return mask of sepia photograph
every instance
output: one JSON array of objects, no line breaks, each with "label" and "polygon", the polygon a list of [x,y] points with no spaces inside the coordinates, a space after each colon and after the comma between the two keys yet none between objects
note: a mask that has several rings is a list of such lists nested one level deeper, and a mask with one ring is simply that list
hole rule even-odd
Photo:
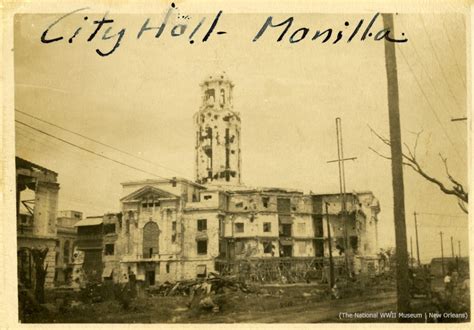
[{"label": "sepia photograph", "polygon": [[59,6],[10,5],[5,23],[3,54],[9,53],[11,66],[2,81],[12,89],[3,102],[4,175],[3,193],[12,200],[2,206],[12,229],[3,226],[3,238],[12,244],[4,247],[12,257],[8,272],[17,305],[11,312],[15,323],[150,323],[154,324],[265,323],[470,323],[470,262],[469,191],[471,76],[471,10],[468,2],[453,2],[450,6],[436,2],[423,8],[372,4],[342,10],[341,4],[266,1],[259,6],[245,0],[199,4],[195,1],[124,3],[85,1]]}]

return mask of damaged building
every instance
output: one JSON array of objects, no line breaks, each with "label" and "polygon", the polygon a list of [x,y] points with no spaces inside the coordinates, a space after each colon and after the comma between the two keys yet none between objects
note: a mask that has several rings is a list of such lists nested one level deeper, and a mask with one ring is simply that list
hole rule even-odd
[{"label": "damaged building", "polygon": [[[76,266],[76,272],[81,272],[88,281],[99,282],[103,280],[113,280],[118,281],[118,277],[121,273],[119,259],[120,255],[117,252],[117,239],[122,227],[121,221],[122,217],[122,213],[107,213],[101,216],[90,216],[76,223],[77,233],[76,252],[78,252],[78,258],[74,262]],[[75,274],[75,278],[79,278],[79,274]]]},{"label": "damaged building", "polygon": [[46,268],[45,287],[50,288],[54,286],[56,250],[56,236],[57,232],[56,225],[59,185],[57,181],[58,173],[16,156],[16,190],[17,234],[17,252],[18,282],[28,288],[34,288],[36,284],[36,268],[39,264],[35,260],[35,252],[48,250],[40,262]]},{"label": "damaged building", "polygon": [[77,230],[75,224],[82,219],[83,215],[82,212],[71,210],[65,210],[59,212],[57,219],[57,230],[56,253],[55,264],[56,268],[55,273],[55,284],[58,285],[68,284],[70,282],[72,270],[72,262],[73,252],[76,246]]},{"label": "damaged building", "polygon": [[338,194],[306,194],[298,190],[279,188],[250,187],[243,184],[241,178],[241,115],[233,109],[233,84],[224,72],[207,78],[202,84],[202,103],[194,118],[196,132],[195,151],[196,181],[177,178],[128,182],[122,184],[121,218],[116,227],[117,236],[113,250],[115,259],[119,261],[119,270],[114,268],[114,280],[126,281],[131,274],[150,285],[166,281],[174,281],[206,276],[210,272],[218,271],[224,273],[245,274],[246,278],[270,282],[285,270],[288,277],[297,277],[317,268],[323,276],[329,250],[327,226],[328,220],[331,230],[333,254],[341,264],[351,255],[351,272],[356,273],[376,269],[378,215],[380,208],[377,200],[371,192],[347,193],[345,197],[346,212],[342,212],[342,197]]}]

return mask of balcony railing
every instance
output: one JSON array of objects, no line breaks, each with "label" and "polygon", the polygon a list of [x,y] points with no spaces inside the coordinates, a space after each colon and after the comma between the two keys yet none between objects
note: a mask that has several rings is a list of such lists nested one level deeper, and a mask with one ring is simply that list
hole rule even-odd
[{"label": "balcony railing", "polygon": [[141,254],[127,255],[123,256],[122,261],[127,262],[146,261],[158,261],[160,258],[160,254],[158,253],[153,253],[152,255],[148,254]]},{"label": "balcony railing", "polygon": [[78,235],[77,240],[78,242],[83,241],[93,241],[102,240],[103,236],[102,234],[91,234],[89,235]]}]

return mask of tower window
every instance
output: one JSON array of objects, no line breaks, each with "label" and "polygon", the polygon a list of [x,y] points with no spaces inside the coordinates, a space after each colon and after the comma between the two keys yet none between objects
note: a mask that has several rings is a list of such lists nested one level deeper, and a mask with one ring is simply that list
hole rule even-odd
[{"label": "tower window", "polygon": [[220,91],[220,105],[224,105],[225,103],[225,91],[226,90],[222,89]]},{"label": "tower window", "polygon": [[206,97],[206,100],[210,101],[210,103],[214,103],[215,97],[215,90],[213,89],[208,89],[208,91],[207,89],[205,93]]}]

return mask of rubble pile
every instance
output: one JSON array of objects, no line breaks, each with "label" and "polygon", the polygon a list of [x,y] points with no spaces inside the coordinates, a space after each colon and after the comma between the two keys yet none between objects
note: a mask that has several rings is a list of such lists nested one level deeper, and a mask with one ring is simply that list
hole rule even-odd
[{"label": "rubble pile", "polygon": [[166,282],[156,287],[148,288],[148,293],[152,295],[167,296],[192,296],[197,291],[203,291],[208,294],[212,293],[221,293],[227,290],[232,290],[236,291],[239,290],[245,293],[249,293],[254,291],[254,289],[250,288],[246,283],[238,279],[237,276],[221,276],[215,273],[210,273],[207,278],[202,278],[200,279],[179,281],[174,283]]}]

